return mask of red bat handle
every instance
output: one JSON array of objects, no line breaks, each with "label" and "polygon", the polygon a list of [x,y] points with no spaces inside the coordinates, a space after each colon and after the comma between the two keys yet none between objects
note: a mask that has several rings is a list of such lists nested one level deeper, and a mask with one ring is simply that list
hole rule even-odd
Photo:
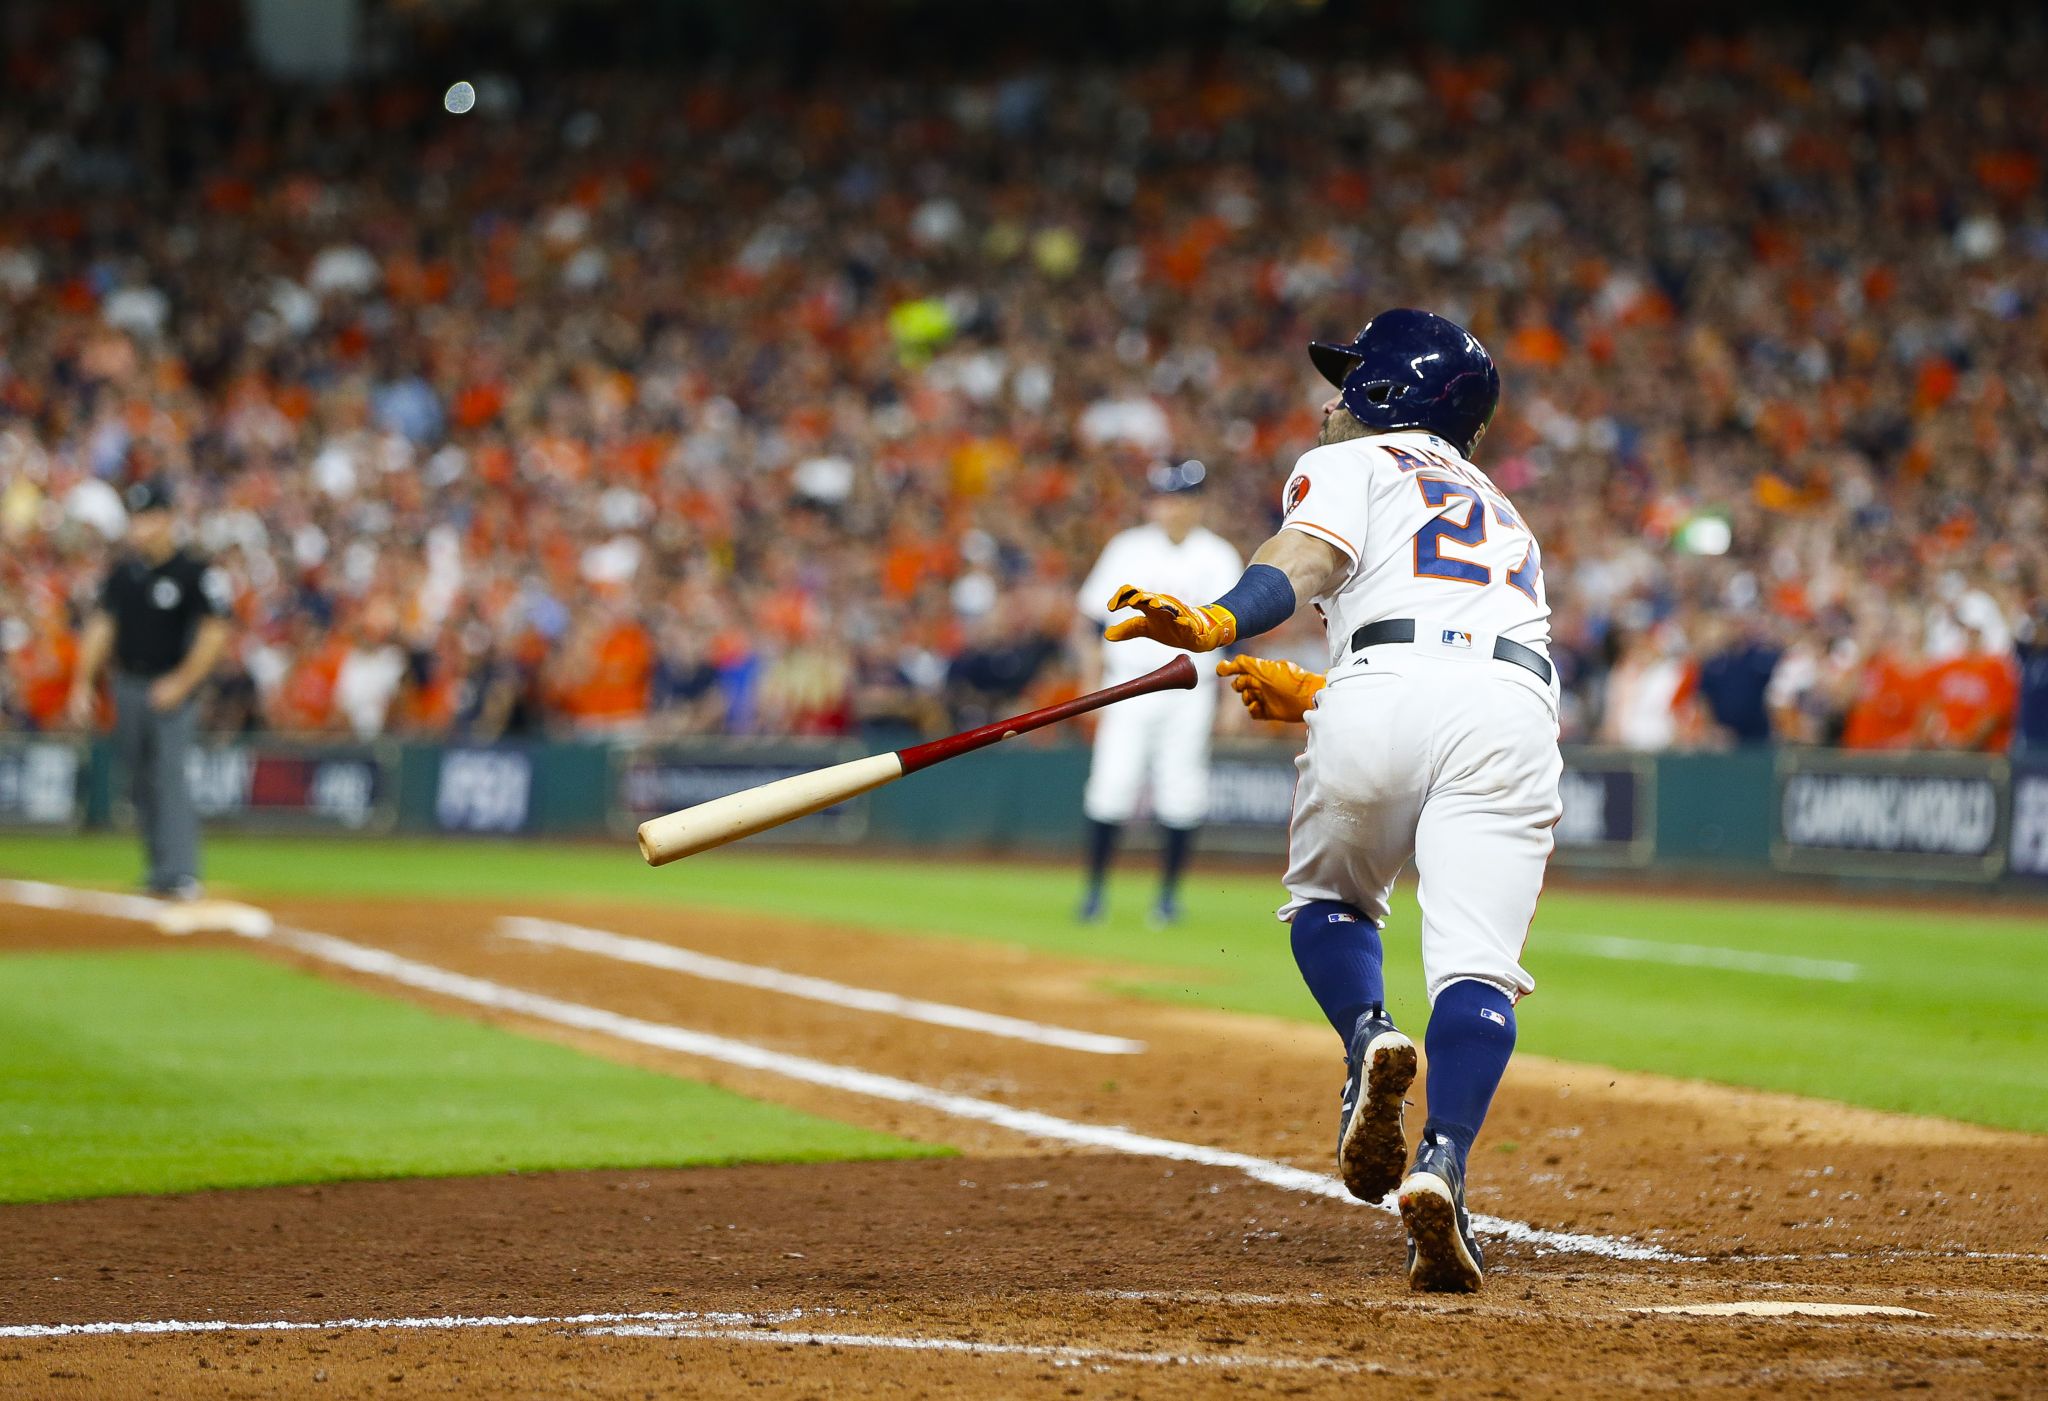
[{"label": "red bat handle", "polygon": [[1015,736],[1133,697],[1169,689],[1193,689],[1197,683],[1197,669],[1185,653],[1164,666],[1128,682],[1098,690],[1061,703],[897,751],[904,775]]}]

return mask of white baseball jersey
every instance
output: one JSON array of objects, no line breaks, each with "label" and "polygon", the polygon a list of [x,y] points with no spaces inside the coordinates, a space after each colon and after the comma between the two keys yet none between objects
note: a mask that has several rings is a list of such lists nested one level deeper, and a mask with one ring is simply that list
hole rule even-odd
[{"label": "white baseball jersey", "polygon": [[[1141,797],[1149,793],[1153,815],[1166,826],[1186,828],[1198,825],[1208,813],[1210,744],[1219,687],[1211,658],[1195,657],[1198,685],[1191,691],[1165,691],[1127,701],[1100,711],[1083,809],[1091,820],[1121,824],[1138,814]],[[1204,604],[1228,591],[1242,574],[1242,557],[1226,540],[1198,526],[1176,545],[1162,528],[1149,524],[1121,532],[1108,543],[1076,598],[1081,615],[1104,627],[1111,618],[1106,602],[1118,587],[1127,584]],[[1119,684],[1168,663],[1180,652],[1161,643],[1143,638],[1103,645],[1103,685]]]},{"label": "white baseball jersey", "polygon": [[1328,629],[1332,677],[1357,665],[1350,654],[1350,638],[1361,625],[1388,618],[1409,618],[1468,635],[1474,647],[1499,635],[1543,651],[1550,638],[1539,545],[1507,498],[1482,472],[1442,439],[1422,431],[1402,431],[1317,447],[1298,459],[1284,493],[1285,527],[1319,538],[1341,550],[1354,566],[1341,582],[1314,602]]},{"label": "white baseball jersey", "polygon": [[[1496,637],[1546,651],[1549,618],[1537,542],[1504,494],[1449,444],[1426,432],[1404,430],[1318,447],[1298,459],[1284,492],[1285,528],[1306,533],[1340,549],[1352,567],[1314,604],[1325,619],[1331,652],[1329,683],[1305,717],[1310,736],[1298,769],[1283,920],[1313,900],[1347,902],[1384,926],[1393,882],[1411,857],[1417,866],[1424,970],[1431,999],[1452,981],[1477,978],[1519,997],[1535,985],[1519,961],[1560,817],[1556,690],[1530,670],[1492,656]],[[1415,640],[1352,651],[1352,636],[1361,625],[1389,619],[1414,619]]]},{"label": "white baseball jersey", "polygon": [[[1243,573],[1243,558],[1228,541],[1200,526],[1193,529],[1177,544],[1157,525],[1147,524],[1120,532],[1109,541],[1075,598],[1080,614],[1106,628],[1112,618],[1107,602],[1116,589],[1126,584],[1200,604],[1207,603],[1227,592]],[[1165,665],[1181,652],[1147,637],[1102,646],[1103,685],[1119,684]],[[1213,668],[1196,666],[1205,687],[1215,688]]]}]

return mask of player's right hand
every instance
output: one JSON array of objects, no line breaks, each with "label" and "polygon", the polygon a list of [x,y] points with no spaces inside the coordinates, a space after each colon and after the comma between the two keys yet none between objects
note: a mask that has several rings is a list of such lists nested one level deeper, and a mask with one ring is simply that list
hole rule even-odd
[{"label": "player's right hand", "polygon": [[1205,652],[1227,646],[1236,639],[1237,621],[1225,607],[1189,605],[1174,596],[1123,585],[1112,595],[1108,605],[1110,613],[1135,608],[1140,616],[1110,622],[1103,636],[1110,642],[1147,637],[1187,652]]},{"label": "player's right hand", "polygon": [[1291,662],[1240,655],[1218,664],[1217,675],[1227,678],[1254,719],[1283,722],[1300,722],[1326,683],[1324,674],[1311,672]]}]

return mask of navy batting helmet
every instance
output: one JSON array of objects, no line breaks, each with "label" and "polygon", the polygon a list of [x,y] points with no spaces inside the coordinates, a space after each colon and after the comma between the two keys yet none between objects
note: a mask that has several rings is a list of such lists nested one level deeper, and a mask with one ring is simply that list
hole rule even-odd
[{"label": "navy batting helmet", "polygon": [[1345,408],[1362,423],[1377,429],[1420,428],[1436,434],[1469,456],[1494,414],[1499,395],[1499,374],[1488,352],[1468,331],[1445,318],[1414,309],[1391,309],[1375,317],[1348,343],[1311,342],[1309,355],[1319,372],[1340,390]]}]

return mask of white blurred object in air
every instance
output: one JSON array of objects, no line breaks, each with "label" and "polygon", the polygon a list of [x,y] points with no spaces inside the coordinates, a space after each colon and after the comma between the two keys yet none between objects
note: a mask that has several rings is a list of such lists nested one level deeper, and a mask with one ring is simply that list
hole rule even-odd
[{"label": "white blurred object in air", "polygon": [[127,532],[127,513],[118,491],[101,478],[87,477],[74,486],[64,499],[65,514],[72,519],[82,521],[108,540],[121,539]]},{"label": "white blurred object in air", "polygon": [[1701,514],[1693,517],[1680,528],[1676,542],[1681,550],[1695,555],[1717,556],[1726,554],[1732,545],[1732,528],[1726,517],[1710,514]]},{"label": "white blurred object in air", "polygon": [[995,580],[987,574],[978,571],[963,574],[954,584],[951,591],[951,603],[957,615],[968,619],[977,619],[989,613],[997,602],[999,590]]},{"label": "white blurred object in air", "polygon": [[822,455],[804,460],[794,469],[793,482],[798,494],[809,500],[828,505],[837,505],[847,500],[854,490],[856,470],[850,459],[838,455]]}]

